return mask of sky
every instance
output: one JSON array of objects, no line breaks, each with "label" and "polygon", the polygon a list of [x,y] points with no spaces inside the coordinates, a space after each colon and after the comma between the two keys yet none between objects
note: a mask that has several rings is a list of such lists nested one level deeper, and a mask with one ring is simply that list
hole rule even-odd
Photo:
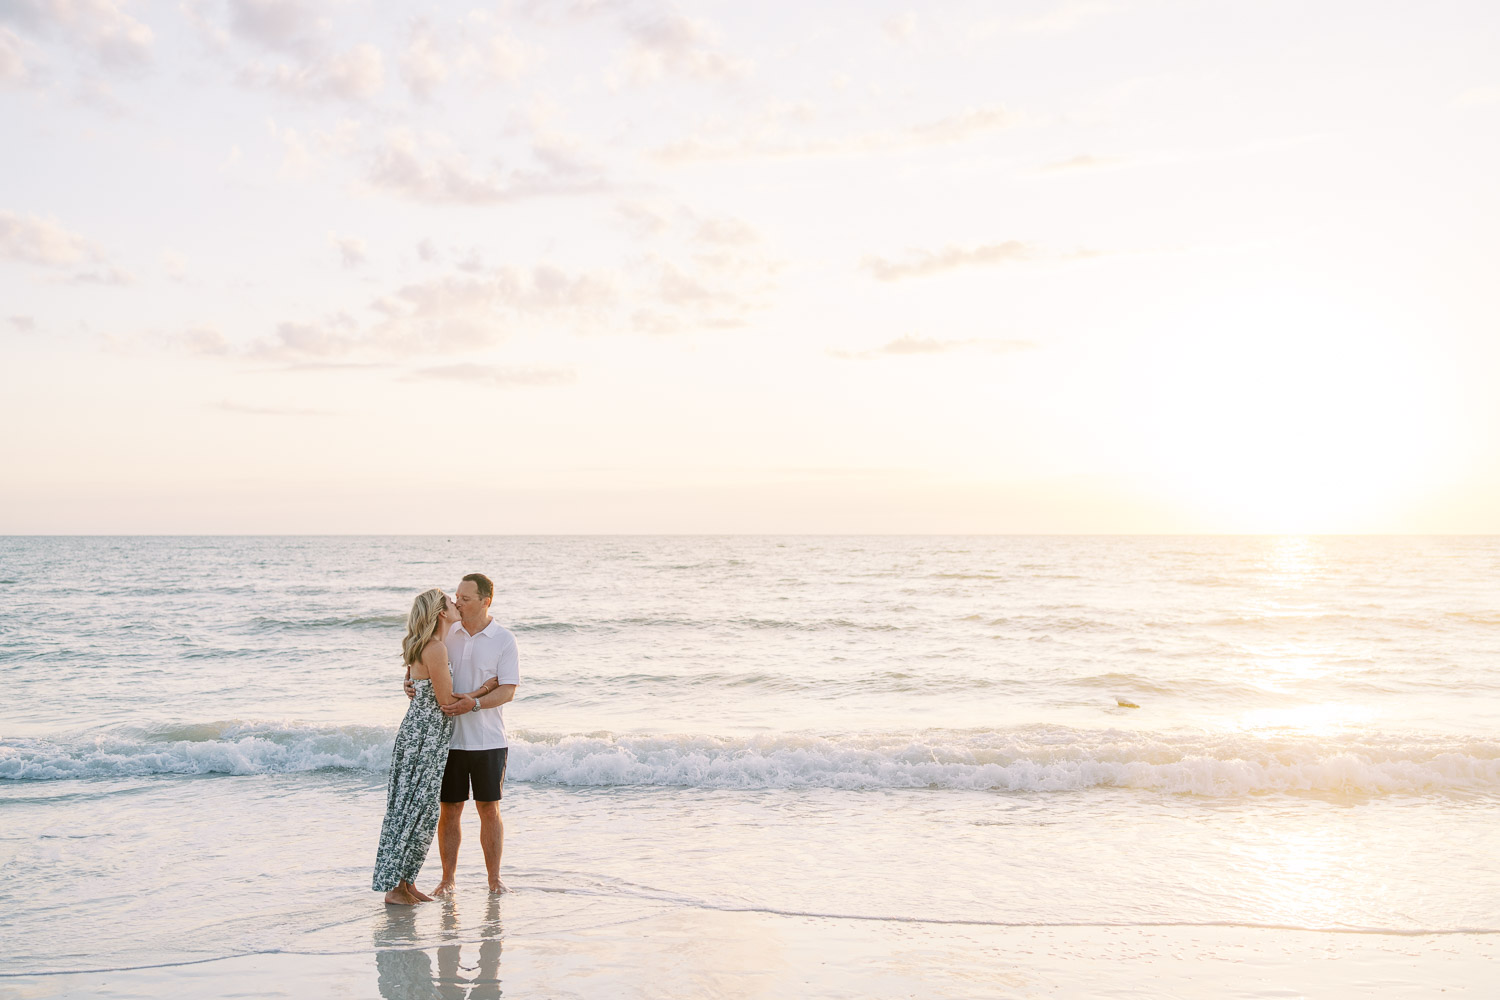
[{"label": "sky", "polygon": [[0,533],[899,533],[1500,532],[1500,241],[1499,5],[1488,2],[1077,0],[923,4],[534,0],[478,6],[322,0],[0,0]]}]

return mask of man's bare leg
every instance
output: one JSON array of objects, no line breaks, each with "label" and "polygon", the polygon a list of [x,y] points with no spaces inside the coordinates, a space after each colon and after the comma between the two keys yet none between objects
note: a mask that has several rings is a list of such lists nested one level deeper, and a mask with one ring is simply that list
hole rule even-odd
[{"label": "man's bare leg", "polygon": [[476,806],[480,819],[480,837],[487,870],[490,892],[506,892],[499,876],[503,848],[504,830],[500,814],[498,801],[483,802],[476,800]]},{"label": "man's bare leg", "polygon": [[461,832],[461,817],[464,805],[463,801],[457,802],[440,802],[440,812],[437,833],[442,869],[442,879],[431,895],[438,896],[448,894],[454,889],[457,860],[462,837]]}]

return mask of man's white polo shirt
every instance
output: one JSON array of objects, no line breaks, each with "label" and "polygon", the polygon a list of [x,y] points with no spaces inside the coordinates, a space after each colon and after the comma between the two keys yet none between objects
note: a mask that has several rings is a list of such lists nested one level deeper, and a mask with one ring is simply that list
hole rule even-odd
[{"label": "man's white polo shirt", "polygon": [[[513,634],[493,619],[483,630],[471,637],[460,622],[455,622],[445,638],[455,692],[468,692],[477,689],[489,678],[496,678],[501,685],[519,683],[518,652]],[[457,715],[450,745],[451,749],[482,750],[506,747],[508,743],[503,718],[503,706]]]}]

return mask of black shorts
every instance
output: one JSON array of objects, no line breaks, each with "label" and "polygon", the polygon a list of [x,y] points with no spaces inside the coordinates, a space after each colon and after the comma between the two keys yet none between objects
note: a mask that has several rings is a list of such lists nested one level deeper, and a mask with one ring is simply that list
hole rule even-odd
[{"label": "black shorts", "polygon": [[506,768],[508,747],[483,750],[450,749],[441,785],[440,801],[448,803],[465,802],[470,796],[470,785],[472,780],[473,798],[478,802],[497,801],[501,799]]}]

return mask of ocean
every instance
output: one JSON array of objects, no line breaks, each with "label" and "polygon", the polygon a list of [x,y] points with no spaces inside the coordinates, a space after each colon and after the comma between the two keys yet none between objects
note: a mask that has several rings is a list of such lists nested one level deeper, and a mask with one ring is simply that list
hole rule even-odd
[{"label": "ocean", "polygon": [[[445,941],[492,938],[504,914],[493,906],[408,921],[396,937],[370,881],[394,731],[405,709],[398,648],[413,595],[479,570],[497,581],[492,614],[518,637],[522,683],[505,716],[513,738],[505,797],[505,878],[516,897],[546,901],[542,919],[580,926],[604,899],[650,911],[808,914],[919,925],[1276,927],[1396,935],[1495,932],[1500,921],[1500,538],[1442,537],[307,537],[0,537],[0,977],[163,966],[262,953],[407,953]],[[460,883],[483,882],[471,810]],[[419,886],[437,883],[436,846]]]}]

